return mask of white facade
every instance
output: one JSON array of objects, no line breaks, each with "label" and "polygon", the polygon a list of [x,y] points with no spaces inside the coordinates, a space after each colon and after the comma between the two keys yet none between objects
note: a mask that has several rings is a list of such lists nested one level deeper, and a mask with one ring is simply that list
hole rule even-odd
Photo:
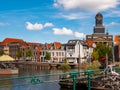
[{"label": "white facade", "polygon": [[[69,44],[66,46],[66,57],[69,63],[77,63],[78,62],[78,59],[82,63],[82,62],[85,62],[87,59],[89,53],[88,53],[88,48],[87,45],[84,45],[83,41],[77,40],[76,43],[74,43],[74,40],[71,41],[71,43],[69,42]],[[73,41],[73,43],[72,42]],[[74,43],[74,44],[73,44]]]},{"label": "white facade", "polygon": [[46,52],[49,52],[51,56],[51,58],[50,62],[64,62],[62,61],[66,58],[68,63],[72,63],[77,64],[79,60],[81,63],[86,62],[89,57],[89,49],[87,45],[86,44],[85,45],[83,41],[79,40],[68,40],[70,41],[66,44],[60,46],[62,47],[58,49],[54,49],[54,48],[52,45],[49,49],[45,50],[45,49],[41,51],[40,59],[41,57],[41,62],[46,62],[44,58],[46,54]]}]

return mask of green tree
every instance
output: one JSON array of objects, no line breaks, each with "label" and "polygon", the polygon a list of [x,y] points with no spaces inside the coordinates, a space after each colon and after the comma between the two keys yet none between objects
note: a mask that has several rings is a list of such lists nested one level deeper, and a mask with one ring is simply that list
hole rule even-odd
[{"label": "green tree", "polygon": [[0,50],[0,56],[4,54],[3,50]]},{"label": "green tree", "polygon": [[47,53],[46,51],[45,60],[51,60],[51,55],[48,51]]},{"label": "green tree", "polygon": [[18,50],[16,55],[19,60],[20,56],[21,58],[23,53],[22,50]]},{"label": "green tree", "polygon": [[102,57],[106,57],[106,53],[108,56],[108,60],[111,60],[112,56],[112,48],[102,43],[98,43],[95,49],[94,50],[93,54],[91,55],[94,57],[97,59],[98,59]]},{"label": "green tree", "polygon": [[32,55],[32,50],[28,49],[30,50],[27,50],[26,55],[26,57],[31,57]]},{"label": "green tree", "polygon": [[94,60],[98,60],[99,56],[99,54],[97,50],[93,50],[95,51],[92,53],[93,60],[96,59]]}]

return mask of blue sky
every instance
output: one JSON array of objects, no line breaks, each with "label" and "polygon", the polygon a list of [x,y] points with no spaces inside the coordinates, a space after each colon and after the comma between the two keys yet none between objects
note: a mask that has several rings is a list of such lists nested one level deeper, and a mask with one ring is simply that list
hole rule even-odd
[{"label": "blue sky", "polygon": [[93,28],[95,24],[95,15],[100,11],[103,15],[103,23],[106,29],[111,35],[120,35],[120,0],[0,0],[0,33],[1,31],[0,37],[0,41],[1,41],[8,37],[11,38],[15,38],[22,39],[25,41],[30,42],[49,43],[53,42],[58,41],[62,43],[66,43],[68,40],[73,39],[85,39],[85,35],[88,34],[92,34],[93,32]]}]

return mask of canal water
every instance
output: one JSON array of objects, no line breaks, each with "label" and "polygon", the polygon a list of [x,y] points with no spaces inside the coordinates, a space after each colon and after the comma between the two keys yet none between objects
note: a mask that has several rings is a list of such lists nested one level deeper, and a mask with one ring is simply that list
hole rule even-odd
[{"label": "canal water", "polygon": [[[44,83],[31,85],[16,86],[13,87],[13,86],[8,87],[0,88],[0,90],[69,90],[71,89],[60,88],[60,84],[59,86],[58,82],[48,82],[50,83],[46,82],[48,83]],[[62,71],[54,69],[51,70],[47,69],[40,69],[26,68],[24,66],[24,70],[23,68],[19,68],[19,74],[17,75],[0,75],[0,78],[7,78],[12,77],[10,78],[14,77],[27,76],[39,75],[50,74],[62,73]],[[10,84],[8,85],[14,84],[12,81],[12,83],[8,81],[9,82],[0,82],[0,86],[3,85],[4,85],[4,83]],[[52,77],[44,77],[44,80],[48,80]],[[52,79],[57,79],[60,77],[58,76],[57,76]],[[23,83],[22,81],[18,81],[16,82]]]}]

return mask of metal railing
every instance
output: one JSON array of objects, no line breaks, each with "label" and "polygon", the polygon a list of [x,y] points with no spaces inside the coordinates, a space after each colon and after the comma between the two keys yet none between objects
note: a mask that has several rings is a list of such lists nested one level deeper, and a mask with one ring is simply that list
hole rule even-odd
[{"label": "metal railing", "polygon": [[[110,78],[110,75],[105,73],[103,74],[100,73],[105,71],[101,70],[88,70],[83,72],[73,71],[64,73],[52,74],[39,75],[33,76],[25,76],[10,78],[1,78],[0,81],[0,88],[11,87],[15,87],[25,85],[32,85],[45,83],[50,82],[55,82],[59,83],[60,81],[64,81],[63,82],[67,80],[70,81],[72,81],[72,86],[73,90],[77,90],[76,89],[77,85],[76,87],[77,82],[81,82],[83,81],[83,77],[86,82],[87,80],[87,85],[86,85],[88,89],[88,90],[92,90],[91,89],[94,85],[94,80],[92,79],[98,79],[99,81],[99,78],[108,77]],[[47,79],[46,78],[46,77],[50,77],[49,80]],[[119,69],[116,70],[120,71]],[[66,84],[67,86],[67,83]]]}]

